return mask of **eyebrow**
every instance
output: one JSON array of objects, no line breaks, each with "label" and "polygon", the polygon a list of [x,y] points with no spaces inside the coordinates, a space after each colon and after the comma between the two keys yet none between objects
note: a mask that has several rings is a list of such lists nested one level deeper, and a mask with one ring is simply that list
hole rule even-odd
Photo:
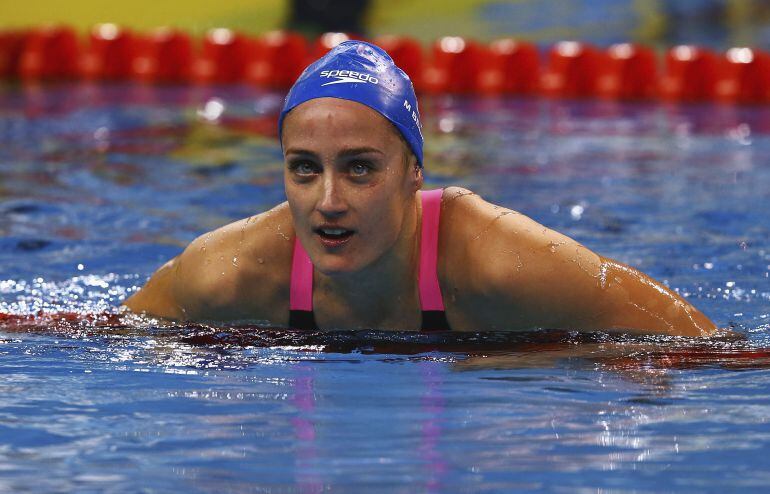
[{"label": "eyebrow", "polygon": [[[377,153],[375,154],[385,155],[382,151],[378,149],[370,147],[358,147],[354,148],[343,149],[337,156],[344,157],[357,156],[362,154]],[[286,150],[286,155],[317,156],[315,152],[303,149],[290,148]]]}]

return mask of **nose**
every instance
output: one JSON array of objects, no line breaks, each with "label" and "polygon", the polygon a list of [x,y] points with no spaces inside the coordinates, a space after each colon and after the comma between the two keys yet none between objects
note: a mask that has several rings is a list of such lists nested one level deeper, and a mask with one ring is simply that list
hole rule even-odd
[{"label": "nose", "polygon": [[321,198],[317,206],[318,211],[326,217],[333,218],[342,216],[347,210],[347,204],[342,193],[340,183],[334,176],[335,175],[331,173],[324,177],[322,184]]}]

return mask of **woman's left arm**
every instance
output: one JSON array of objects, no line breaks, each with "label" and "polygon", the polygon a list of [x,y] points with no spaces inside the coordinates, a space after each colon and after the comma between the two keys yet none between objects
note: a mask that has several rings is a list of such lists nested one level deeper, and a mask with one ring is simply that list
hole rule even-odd
[{"label": "woman's left arm", "polygon": [[523,329],[544,328],[578,330],[602,330],[692,336],[710,335],[717,329],[712,321],[683,298],[657,281],[629,266],[598,255],[569,237],[547,228],[524,215],[489,204],[474,195],[462,197],[466,205],[451,212],[465,229],[453,228],[455,238],[464,238],[466,246],[460,256],[450,260],[450,264],[464,271],[462,285],[474,287],[474,295],[469,298],[468,313],[484,314],[472,324],[501,329]]},{"label": "woman's left arm", "polygon": [[681,296],[642,272],[617,261],[600,256],[570,238],[543,227],[525,217],[518,222],[534,223],[524,235],[507,231],[501,233],[511,245],[520,245],[520,263],[529,265],[529,269],[519,267],[519,281],[515,287],[505,286],[506,292],[524,305],[543,312],[542,317],[559,328],[585,330],[604,330],[690,336],[705,336],[714,333],[717,328],[713,322]]}]

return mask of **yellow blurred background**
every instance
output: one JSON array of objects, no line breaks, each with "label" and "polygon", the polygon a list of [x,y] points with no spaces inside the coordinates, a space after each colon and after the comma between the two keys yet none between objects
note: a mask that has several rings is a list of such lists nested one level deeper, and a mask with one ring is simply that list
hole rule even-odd
[{"label": "yellow blurred background", "polygon": [[0,27],[28,27],[51,23],[61,23],[85,30],[98,23],[110,22],[141,30],[162,26],[178,27],[192,33],[199,33],[213,27],[228,27],[253,32],[259,32],[279,27],[286,15],[287,2],[272,0],[130,0],[123,1],[85,0],[62,1],[58,0],[32,0],[25,2],[0,0]]},{"label": "yellow blurred background", "polygon": [[[638,41],[646,43],[699,42],[701,37],[713,45],[766,45],[770,40],[770,3],[765,0],[690,0],[683,2],[656,0],[373,0],[365,21],[370,34],[406,34],[426,42],[445,35],[462,35],[484,40],[505,36],[512,36],[545,43],[561,39],[576,39],[606,43],[622,41]],[[35,26],[51,23],[65,23],[84,31],[97,23],[110,22],[141,30],[162,26],[178,27],[193,34],[200,34],[213,27],[226,27],[249,33],[259,33],[283,27],[289,14],[289,0],[127,0],[123,2],[98,0],[32,0],[24,2],[0,0],[0,29]]]}]

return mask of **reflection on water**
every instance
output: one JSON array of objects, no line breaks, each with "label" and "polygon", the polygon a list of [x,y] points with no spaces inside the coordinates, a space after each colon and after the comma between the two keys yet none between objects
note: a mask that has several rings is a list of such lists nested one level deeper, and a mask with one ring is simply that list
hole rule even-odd
[{"label": "reflection on water", "polygon": [[[629,475],[652,489],[660,472],[708,488],[705,478],[724,455],[740,455],[754,465],[762,460],[746,453],[764,448],[770,439],[765,429],[770,403],[770,351],[744,338],[632,338],[620,335],[541,332],[524,335],[496,334],[453,335],[371,332],[316,334],[252,328],[138,325],[110,318],[99,321],[66,320],[35,326],[32,320],[6,321],[0,330],[2,446],[3,489],[14,490],[29,479],[28,462],[49,464],[50,479],[43,479],[42,488],[77,490],[107,482],[121,490],[134,490],[137,480],[126,474],[126,465],[146,471],[145,481],[158,490],[173,488],[169,473],[179,482],[206,491],[248,491],[256,474],[260,485],[294,484],[302,492],[322,492],[336,485],[348,485],[353,468],[356,482],[441,493],[458,485],[471,490],[538,489],[544,486],[610,486]],[[756,487],[767,481],[766,468],[742,473],[721,470],[711,479],[724,485]]]},{"label": "reflection on water", "polygon": [[120,492],[188,490],[194,492],[435,492],[737,490],[758,490],[768,484],[770,365],[770,228],[765,211],[770,207],[770,109],[439,97],[422,101],[429,185],[458,184],[573,237],[594,250],[645,270],[694,302],[718,323],[739,333],[706,340],[555,332],[430,335],[368,331],[307,334],[252,326],[175,325],[118,314],[117,306],[158,266],[202,232],[266,209],[282,199],[282,156],[275,140],[274,118],[283,97],[245,87],[212,88],[103,85],[64,85],[32,88],[0,88],[0,485],[0,492]]}]

